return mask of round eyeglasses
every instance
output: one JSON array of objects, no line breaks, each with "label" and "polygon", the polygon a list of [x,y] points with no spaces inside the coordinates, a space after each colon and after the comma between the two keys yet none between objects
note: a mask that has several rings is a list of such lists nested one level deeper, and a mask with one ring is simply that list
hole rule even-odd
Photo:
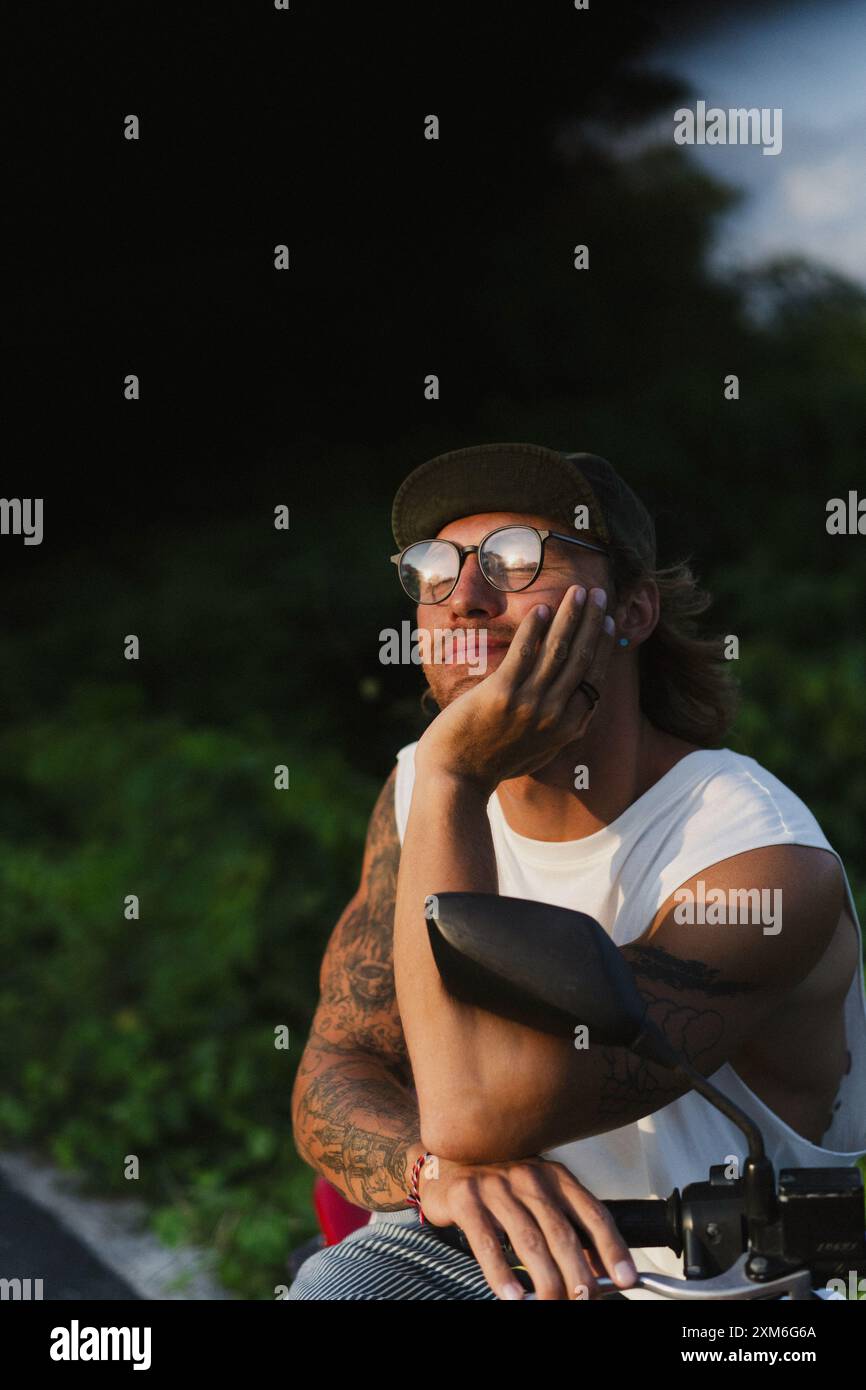
[{"label": "round eyeglasses", "polygon": [[508,592],[519,592],[529,587],[537,577],[543,565],[545,543],[552,538],[605,554],[609,553],[607,547],[580,540],[574,537],[525,525],[513,525],[498,528],[484,536],[477,545],[463,546],[448,540],[433,539],[414,542],[390,559],[397,567],[401,586],[413,602],[420,604],[442,603],[454,590],[467,555],[476,552],[479,568],[487,581],[496,589]]}]

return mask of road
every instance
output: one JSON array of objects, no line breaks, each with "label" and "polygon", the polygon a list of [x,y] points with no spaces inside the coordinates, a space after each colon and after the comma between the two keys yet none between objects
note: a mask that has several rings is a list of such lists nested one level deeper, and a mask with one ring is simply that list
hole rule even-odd
[{"label": "road", "polygon": [[50,1213],[13,1188],[0,1175],[0,1278],[42,1280],[43,1300],[140,1300],[132,1288],[106,1266]]}]

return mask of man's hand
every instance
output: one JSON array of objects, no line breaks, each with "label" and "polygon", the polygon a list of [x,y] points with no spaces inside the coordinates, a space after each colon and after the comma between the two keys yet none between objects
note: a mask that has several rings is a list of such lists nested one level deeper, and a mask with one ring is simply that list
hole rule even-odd
[{"label": "man's hand", "polygon": [[584,734],[594,712],[595,700],[579,687],[584,680],[600,693],[614,643],[614,618],[605,616],[606,597],[602,589],[585,590],[579,585],[568,588],[551,623],[548,607],[537,605],[525,615],[499,668],[441,712],[423,735],[416,751],[416,768],[446,773],[475,783],[490,796],[500,781],[531,773],[546,765],[561,749]]},{"label": "man's hand", "polygon": [[[622,1288],[633,1286],[637,1275],[629,1251],[606,1208],[563,1165],[536,1157],[491,1165],[465,1165],[438,1159],[437,1177],[428,1177],[423,1168],[419,1188],[424,1217],[436,1226],[458,1225],[466,1236],[491,1289],[502,1299],[522,1298],[525,1294],[503,1255],[498,1234],[503,1231],[530,1275],[538,1300],[579,1300],[593,1297],[597,1290],[596,1276],[606,1272]],[[586,1232],[604,1267],[593,1269],[574,1222]]]}]

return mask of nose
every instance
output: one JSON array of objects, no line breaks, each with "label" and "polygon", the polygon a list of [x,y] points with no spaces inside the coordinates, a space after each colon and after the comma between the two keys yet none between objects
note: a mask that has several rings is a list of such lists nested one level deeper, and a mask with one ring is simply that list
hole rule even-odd
[{"label": "nose", "polygon": [[466,558],[455,589],[445,602],[453,618],[465,619],[470,618],[491,618],[504,612],[507,606],[507,594],[495,588],[486,580],[479,567],[476,553],[471,553]]}]

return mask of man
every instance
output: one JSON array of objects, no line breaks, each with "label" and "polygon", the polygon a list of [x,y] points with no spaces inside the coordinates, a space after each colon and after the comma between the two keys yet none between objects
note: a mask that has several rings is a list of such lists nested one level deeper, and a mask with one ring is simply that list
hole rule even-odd
[{"label": "man", "polygon": [[[418,628],[486,633],[487,673],[453,663],[424,666],[439,712],[418,743],[403,749],[372,814],[359,890],[334,930],[321,970],[321,996],[292,1097],[299,1152],[353,1202],[375,1213],[370,1223],[303,1264],[290,1298],[523,1298],[498,1239],[506,1233],[541,1299],[593,1298],[601,1272],[627,1290],[635,1281],[632,1260],[601,1202],[611,1198],[659,1196],[707,1176],[710,1165],[742,1166],[746,1148],[739,1130],[665,1069],[641,1062],[624,1049],[563,1041],[473,1007],[447,993],[430,951],[423,906],[429,894],[457,890],[502,893],[582,910],[597,919],[624,953],[652,1016],[672,1043],[759,1123],[778,1166],[848,1166],[866,1151],[866,1030],[859,923],[844,868],[804,803],[757,762],[722,746],[733,713],[732,684],[720,644],[697,634],[694,621],[708,604],[685,564],[657,569],[654,526],[644,506],[605,460],[528,445],[492,444],[445,454],[416,468],[399,489],[392,513],[400,581],[417,606]],[[632,1251],[638,1269],[683,1273],[671,1251]],[[435,1228],[461,1227],[478,1263],[440,1242]],[[578,1232],[587,1233],[598,1257],[585,1251]]]}]

